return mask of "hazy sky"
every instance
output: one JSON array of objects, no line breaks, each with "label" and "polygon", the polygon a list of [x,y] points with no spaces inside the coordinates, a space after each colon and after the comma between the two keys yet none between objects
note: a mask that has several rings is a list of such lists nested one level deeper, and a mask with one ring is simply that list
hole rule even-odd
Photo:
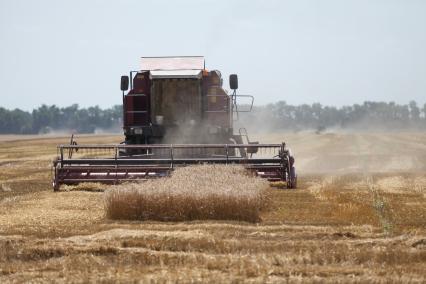
[{"label": "hazy sky", "polygon": [[240,94],[253,94],[258,105],[285,99],[290,104],[319,102],[326,105],[347,105],[368,100],[404,103],[414,99],[422,104],[426,102],[426,0],[326,0],[260,1],[193,0],[183,1],[116,1],[0,0],[0,107],[31,109],[44,103],[65,106],[76,103],[82,106],[98,105],[104,107],[122,103],[118,78],[129,71],[139,69],[140,56],[189,55],[205,55],[207,69],[220,69],[226,79],[231,72],[239,75]]}]

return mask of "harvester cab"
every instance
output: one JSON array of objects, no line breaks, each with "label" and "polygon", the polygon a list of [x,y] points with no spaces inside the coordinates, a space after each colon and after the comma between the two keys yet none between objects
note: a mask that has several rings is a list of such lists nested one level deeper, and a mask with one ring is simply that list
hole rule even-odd
[{"label": "harvester cab", "polygon": [[[234,132],[233,124],[241,112],[251,111],[254,100],[253,96],[237,94],[238,78],[236,74],[229,75],[230,94],[223,87],[223,80],[221,72],[217,70],[206,70],[204,57],[198,56],[189,57],[141,57],[141,70],[130,72],[129,76],[121,76],[120,88],[122,93],[124,142],[117,145],[78,145],[74,144],[58,146],[58,157],[54,165],[54,188],[58,191],[60,184],[74,184],[86,181],[112,183],[134,179],[168,176],[176,166],[205,163],[241,164],[258,176],[264,177],[271,181],[285,181],[289,188],[295,188],[297,180],[294,167],[294,160],[285,144],[262,144],[250,141],[247,131],[243,128],[239,129],[238,134]],[[238,99],[247,101],[243,109],[238,106]]]},{"label": "harvester cab", "polygon": [[127,94],[123,94],[124,133],[126,145],[143,144],[162,144],[166,143],[181,144],[204,144],[219,143],[226,144],[235,141],[241,145],[241,136],[233,134],[233,122],[237,117],[239,112],[237,104],[237,99],[242,97],[250,99],[250,110],[253,104],[253,97],[237,95],[238,79],[236,74],[230,75],[230,85],[233,92],[229,96],[223,87],[223,79],[221,74],[218,70],[206,71],[204,57],[142,57],[142,71],[131,71],[129,77],[123,76],[121,83],[122,90],[130,83],[130,89]]}]

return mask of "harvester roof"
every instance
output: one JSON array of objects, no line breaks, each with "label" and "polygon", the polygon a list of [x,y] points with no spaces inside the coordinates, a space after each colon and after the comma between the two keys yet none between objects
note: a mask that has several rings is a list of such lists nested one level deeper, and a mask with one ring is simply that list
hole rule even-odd
[{"label": "harvester roof", "polygon": [[205,61],[203,56],[181,56],[177,57],[142,57],[141,60],[142,70],[150,71],[150,75],[152,79],[182,78],[200,79],[202,75],[202,71],[205,67]]}]

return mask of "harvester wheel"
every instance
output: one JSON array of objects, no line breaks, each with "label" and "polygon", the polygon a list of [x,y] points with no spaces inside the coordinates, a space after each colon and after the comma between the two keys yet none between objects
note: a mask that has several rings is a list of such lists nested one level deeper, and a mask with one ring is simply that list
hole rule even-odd
[{"label": "harvester wheel", "polygon": [[289,188],[293,189],[297,188],[297,177],[296,170],[294,166],[293,165],[290,169],[289,178],[290,179],[289,182]]},{"label": "harvester wheel", "polygon": [[59,186],[57,182],[55,181],[53,181],[53,186],[54,192],[60,191],[59,190]]},{"label": "harvester wheel", "polygon": [[55,192],[58,191],[59,191],[59,186],[57,178],[58,164],[58,158],[55,158],[53,161],[52,174],[53,178],[52,185]]}]

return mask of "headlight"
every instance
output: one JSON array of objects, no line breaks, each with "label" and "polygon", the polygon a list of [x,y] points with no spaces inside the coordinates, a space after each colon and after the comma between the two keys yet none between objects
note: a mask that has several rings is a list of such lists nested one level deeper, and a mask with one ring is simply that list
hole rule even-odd
[{"label": "headlight", "polygon": [[142,135],[143,133],[143,129],[141,128],[135,128],[134,131],[135,135]]}]

